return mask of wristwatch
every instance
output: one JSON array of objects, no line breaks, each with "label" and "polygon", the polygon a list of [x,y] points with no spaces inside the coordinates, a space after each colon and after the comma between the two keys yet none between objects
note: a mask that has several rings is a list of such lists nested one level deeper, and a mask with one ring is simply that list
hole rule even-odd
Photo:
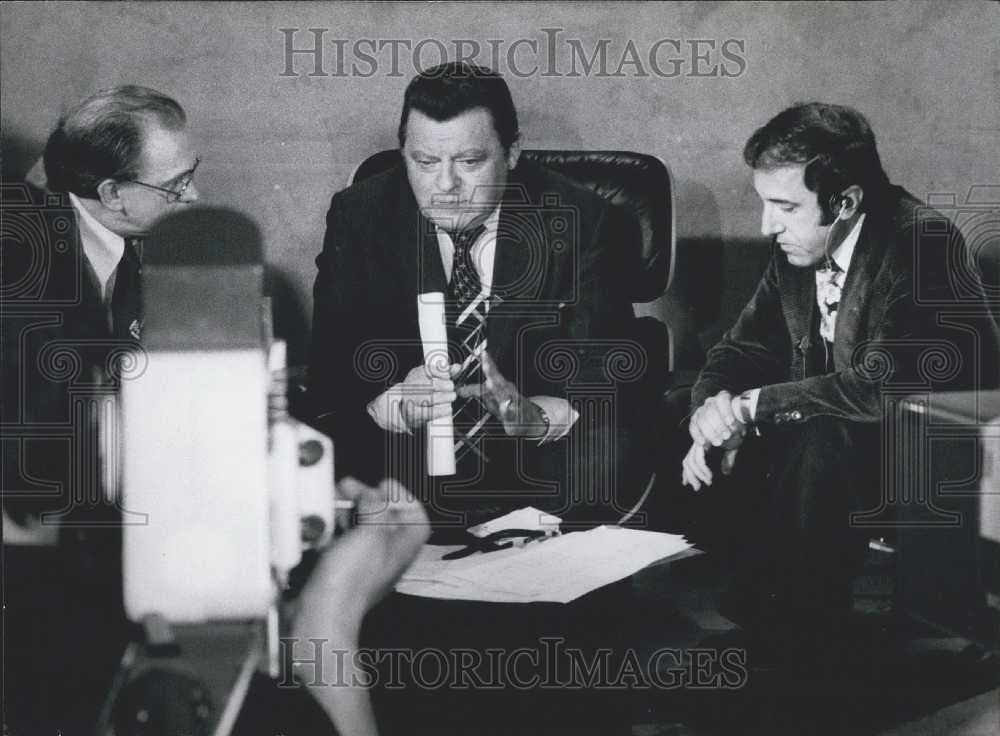
[{"label": "wristwatch", "polygon": [[732,408],[734,413],[743,424],[750,425],[753,421],[751,409],[751,398],[752,390],[747,390],[732,399]]},{"label": "wristwatch", "polygon": [[551,425],[551,420],[543,408],[536,403],[532,402],[536,407],[540,418],[545,426],[542,435],[537,439],[542,440],[548,436]]}]

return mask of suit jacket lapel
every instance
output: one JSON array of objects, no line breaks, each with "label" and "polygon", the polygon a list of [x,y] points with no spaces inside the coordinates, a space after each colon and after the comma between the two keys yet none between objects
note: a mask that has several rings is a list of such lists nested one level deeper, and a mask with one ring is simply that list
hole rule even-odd
[{"label": "suit jacket lapel", "polygon": [[843,370],[849,367],[859,338],[859,329],[863,308],[868,302],[875,278],[882,262],[882,244],[886,241],[880,230],[880,224],[869,215],[862,228],[842,290],[841,303],[838,310],[834,348],[834,362],[836,370]]},{"label": "suit jacket lapel", "polygon": [[782,266],[787,277],[787,286],[783,286],[784,313],[794,351],[807,351],[819,335],[813,335],[816,323],[816,288],[813,268],[801,268],[789,265],[784,254],[776,249],[774,257],[783,260]]},{"label": "suit jacket lapel", "polygon": [[[379,267],[386,280],[386,287],[393,301],[404,301],[408,305],[415,305],[417,294],[429,291],[445,291],[446,282],[433,226],[420,212],[404,172],[400,169],[398,180],[399,188],[396,207],[396,216],[392,219],[395,229],[382,252],[383,257]],[[374,217],[385,217],[387,213],[377,212]]]},{"label": "suit jacket lapel", "polygon": [[[537,281],[529,276],[546,271],[544,261],[533,266],[533,260],[547,257],[544,232],[536,232],[542,223],[527,206],[531,203],[524,183],[516,170],[512,173],[504,192],[497,231],[491,293],[495,301],[486,327],[489,352],[496,362],[502,366],[504,358],[511,353],[517,326],[515,317],[524,309],[524,300],[537,295]],[[538,240],[542,246],[540,253],[538,244],[533,240]]]}]

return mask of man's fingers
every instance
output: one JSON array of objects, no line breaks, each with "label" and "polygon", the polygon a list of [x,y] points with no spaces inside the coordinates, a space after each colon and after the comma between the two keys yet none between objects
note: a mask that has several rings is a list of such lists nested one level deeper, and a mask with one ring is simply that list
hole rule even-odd
[{"label": "man's fingers", "polygon": [[731,432],[735,431],[741,424],[732,409],[732,395],[728,392],[721,392],[712,398],[712,404],[727,429]]},{"label": "man's fingers", "polygon": [[694,491],[700,491],[701,485],[695,476],[686,466],[682,464],[682,485],[689,485]]},{"label": "man's fingers", "polygon": [[450,403],[442,403],[440,404],[435,404],[430,411],[428,418],[427,420],[453,415],[453,408]]},{"label": "man's fingers", "polygon": [[500,374],[499,373],[493,360],[488,351],[484,350],[480,356],[481,368],[484,375],[487,379],[493,379]]},{"label": "man's fingers", "polygon": [[691,461],[690,467],[693,473],[702,481],[707,485],[711,485],[712,481],[713,475],[707,464],[704,447],[700,446],[693,446],[689,454]]},{"label": "man's fingers", "polygon": [[345,500],[354,501],[368,488],[365,484],[353,477],[344,477],[337,485],[337,495]]},{"label": "man's fingers", "polygon": [[432,406],[435,408],[442,405],[448,406],[457,399],[458,396],[455,390],[449,391],[435,391],[432,396]]},{"label": "man's fingers", "polygon": [[483,398],[483,386],[479,383],[472,384],[467,384],[457,387],[457,396],[461,398]]},{"label": "man's fingers", "polygon": [[709,442],[702,432],[700,427],[699,418],[699,413],[702,409],[698,409],[692,416],[689,422],[689,433],[694,443],[695,444],[701,446],[709,443]]},{"label": "man's fingers", "polygon": [[434,391],[447,392],[453,392],[455,389],[454,383],[451,379],[435,378],[431,380],[431,386]]},{"label": "man's fingers", "polygon": [[[487,392],[497,392],[505,390],[509,383],[501,373],[487,351],[484,350],[481,355],[481,368],[484,379],[484,385]],[[498,401],[507,397],[498,397]]]},{"label": "man's fingers", "polygon": [[717,405],[711,398],[702,408],[703,410],[699,417],[699,428],[706,439],[714,446],[718,446],[731,436],[731,430],[727,427],[724,419],[718,410]]},{"label": "man's fingers", "polygon": [[498,407],[498,415],[502,422],[506,423],[517,421],[520,415],[520,402],[515,403],[512,398],[507,398],[499,402]]},{"label": "man's fingers", "polygon": [[696,490],[700,490],[700,484],[705,480],[704,473],[697,466],[697,458],[704,454],[700,445],[693,444],[684,458],[682,462],[682,479]]},{"label": "man's fingers", "polygon": [[730,475],[735,464],[738,452],[738,448],[733,448],[735,449],[728,450],[724,453],[721,464],[721,472],[725,475]]}]

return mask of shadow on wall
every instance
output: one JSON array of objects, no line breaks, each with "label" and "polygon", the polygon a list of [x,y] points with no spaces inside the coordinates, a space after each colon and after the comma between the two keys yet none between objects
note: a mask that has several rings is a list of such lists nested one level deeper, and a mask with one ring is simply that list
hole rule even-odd
[{"label": "shadow on wall", "polygon": [[770,255],[769,241],[759,238],[725,239],[721,237],[722,227],[719,207],[714,195],[705,185],[688,180],[678,180],[677,185],[676,223],[677,238],[673,281],[667,293],[650,307],[650,311],[668,323],[671,329],[675,369],[683,371],[698,370],[703,366],[706,353],[734,323],[753,293]]},{"label": "shadow on wall", "polygon": [[[275,337],[286,341],[288,348],[288,364],[294,367],[305,363],[307,352],[307,326],[304,306],[298,298],[290,276],[264,260],[265,249],[259,225],[254,218],[241,211],[199,204],[173,213],[159,221],[146,240],[145,262],[206,266],[251,263],[261,264],[263,271],[263,295],[270,298],[272,329]],[[224,292],[232,286],[218,283],[212,291]],[[232,293],[232,299],[245,299],[249,295]]]},{"label": "shadow on wall", "polygon": [[4,131],[0,141],[0,174],[4,181],[21,181],[32,167],[38,160],[44,148],[44,139],[38,139],[23,135],[17,131],[9,131],[6,122],[0,122],[0,128]]},{"label": "shadow on wall", "polygon": [[721,220],[718,204],[712,192],[704,185],[693,180],[676,180],[675,212],[676,249],[673,279],[663,302],[661,313],[671,327],[675,369],[691,370],[700,368],[704,362],[704,347],[699,338],[699,334],[705,325],[714,319],[722,294],[720,278],[722,255]]},{"label": "shadow on wall", "polygon": [[275,337],[286,341],[288,353],[288,363],[290,367],[304,366],[308,361],[309,337],[309,324],[305,306],[295,286],[294,277],[271,264],[265,263],[264,288],[265,292],[271,299],[273,327]]}]

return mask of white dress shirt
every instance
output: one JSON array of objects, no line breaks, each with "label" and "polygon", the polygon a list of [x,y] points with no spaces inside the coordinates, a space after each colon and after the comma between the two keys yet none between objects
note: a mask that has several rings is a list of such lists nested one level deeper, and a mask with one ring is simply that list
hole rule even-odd
[{"label": "white dress shirt", "polygon": [[[865,218],[863,212],[850,232],[829,256],[839,268],[841,272],[836,275],[836,286],[842,289]],[[823,273],[818,268],[815,275],[816,283],[816,297],[821,317],[821,334],[828,342],[832,342],[835,335],[836,312],[829,318],[825,310],[824,297],[824,288],[829,277],[829,272]]]},{"label": "white dress shirt", "polygon": [[79,231],[80,239],[85,257],[97,279],[101,299],[107,310],[109,322],[111,318],[110,306],[114,290],[116,270],[124,254],[125,242],[123,237],[112,232],[93,217],[76,195],[70,193],[69,198],[78,215]]}]

